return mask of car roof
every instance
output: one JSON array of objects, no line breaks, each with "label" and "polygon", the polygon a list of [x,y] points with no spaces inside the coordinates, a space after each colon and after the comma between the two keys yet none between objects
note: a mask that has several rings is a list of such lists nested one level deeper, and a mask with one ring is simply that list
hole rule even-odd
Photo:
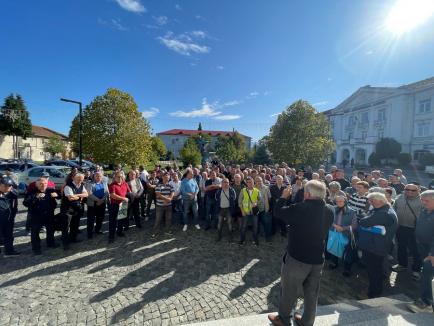
[{"label": "car roof", "polygon": [[30,169],[39,168],[54,169],[60,169],[64,168],[69,169],[71,168],[68,166],[37,166],[33,167]]}]

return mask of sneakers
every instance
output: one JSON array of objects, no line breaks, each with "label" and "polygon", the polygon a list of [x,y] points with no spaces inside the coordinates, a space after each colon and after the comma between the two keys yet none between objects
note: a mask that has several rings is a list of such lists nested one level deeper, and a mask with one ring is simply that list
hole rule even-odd
[{"label": "sneakers", "polygon": [[419,281],[421,278],[420,272],[414,271],[412,273],[412,279],[416,281]]},{"label": "sneakers", "polygon": [[199,224],[196,224],[195,226],[197,230],[200,230],[201,229]]},{"label": "sneakers", "polygon": [[15,250],[14,250],[10,252],[5,252],[4,257],[12,257],[20,255],[20,252],[19,252]]},{"label": "sneakers", "polygon": [[391,267],[392,271],[397,272],[405,271],[407,268],[407,267],[397,264],[395,265],[394,265]]},{"label": "sneakers", "polygon": [[187,224],[185,224],[182,230],[184,231],[182,232],[186,232],[188,227]]},{"label": "sneakers", "polygon": [[419,299],[409,304],[408,303],[407,307],[409,310],[415,313],[424,312],[433,312],[432,306],[426,303],[421,299]]}]

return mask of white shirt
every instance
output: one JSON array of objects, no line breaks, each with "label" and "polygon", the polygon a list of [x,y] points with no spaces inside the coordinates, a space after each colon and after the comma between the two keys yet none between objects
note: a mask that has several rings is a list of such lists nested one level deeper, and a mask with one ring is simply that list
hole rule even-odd
[{"label": "white shirt", "polygon": [[[74,194],[74,193],[71,187],[69,186],[65,186],[64,189],[64,195],[67,196],[73,196]],[[87,192],[87,191],[83,185],[83,189],[82,194],[88,193]],[[81,186],[79,185],[75,185],[77,184],[73,183],[78,189]]]},{"label": "white shirt", "polygon": [[179,180],[176,182],[172,180],[168,183],[173,187],[174,193],[174,199],[179,199],[177,198],[181,195],[180,194],[181,181]]},{"label": "white shirt", "polygon": [[140,174],[140,178],[143,182],[147,182],[147,181],[149,174],[146,170],[143,170]]}]

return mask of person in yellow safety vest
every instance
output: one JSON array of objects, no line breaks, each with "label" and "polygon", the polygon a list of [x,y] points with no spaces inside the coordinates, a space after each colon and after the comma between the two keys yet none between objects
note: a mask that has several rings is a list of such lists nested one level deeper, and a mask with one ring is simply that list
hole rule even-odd
[{"label": "person in yellow safety vest", "polygon": [[254,188],[254,180],[250,177],[246,177],[246,183],[247,187],[242,189],[239,196],[238,204],[241,210],[242,214],[241,228],[240,245],[243,245],[245,241],[245,235],[247,227],[249,220],[252,220],[253,224],[253,242],[255,246],[259,246],[258,237],[258,215],[259,211],[258,206],[258,202],[260,201],[261,197],[260,191],[256,188]]}]

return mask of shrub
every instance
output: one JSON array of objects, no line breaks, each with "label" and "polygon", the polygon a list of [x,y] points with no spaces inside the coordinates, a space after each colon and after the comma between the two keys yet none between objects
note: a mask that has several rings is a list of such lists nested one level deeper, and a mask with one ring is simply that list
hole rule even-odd
[{"label": "shrub", "polygon": [[381,160],[379,156],[378,156],[376,152],[374,152],[369,156],[368,161],[369,165],[372,167],[377,166],[381,164]]},{"label": "shrub", "polygon": [[399,153],[397,159],[398,161],[401,166],[408,166],[412,160],[412,158],[411,154],[407,153]]}]

